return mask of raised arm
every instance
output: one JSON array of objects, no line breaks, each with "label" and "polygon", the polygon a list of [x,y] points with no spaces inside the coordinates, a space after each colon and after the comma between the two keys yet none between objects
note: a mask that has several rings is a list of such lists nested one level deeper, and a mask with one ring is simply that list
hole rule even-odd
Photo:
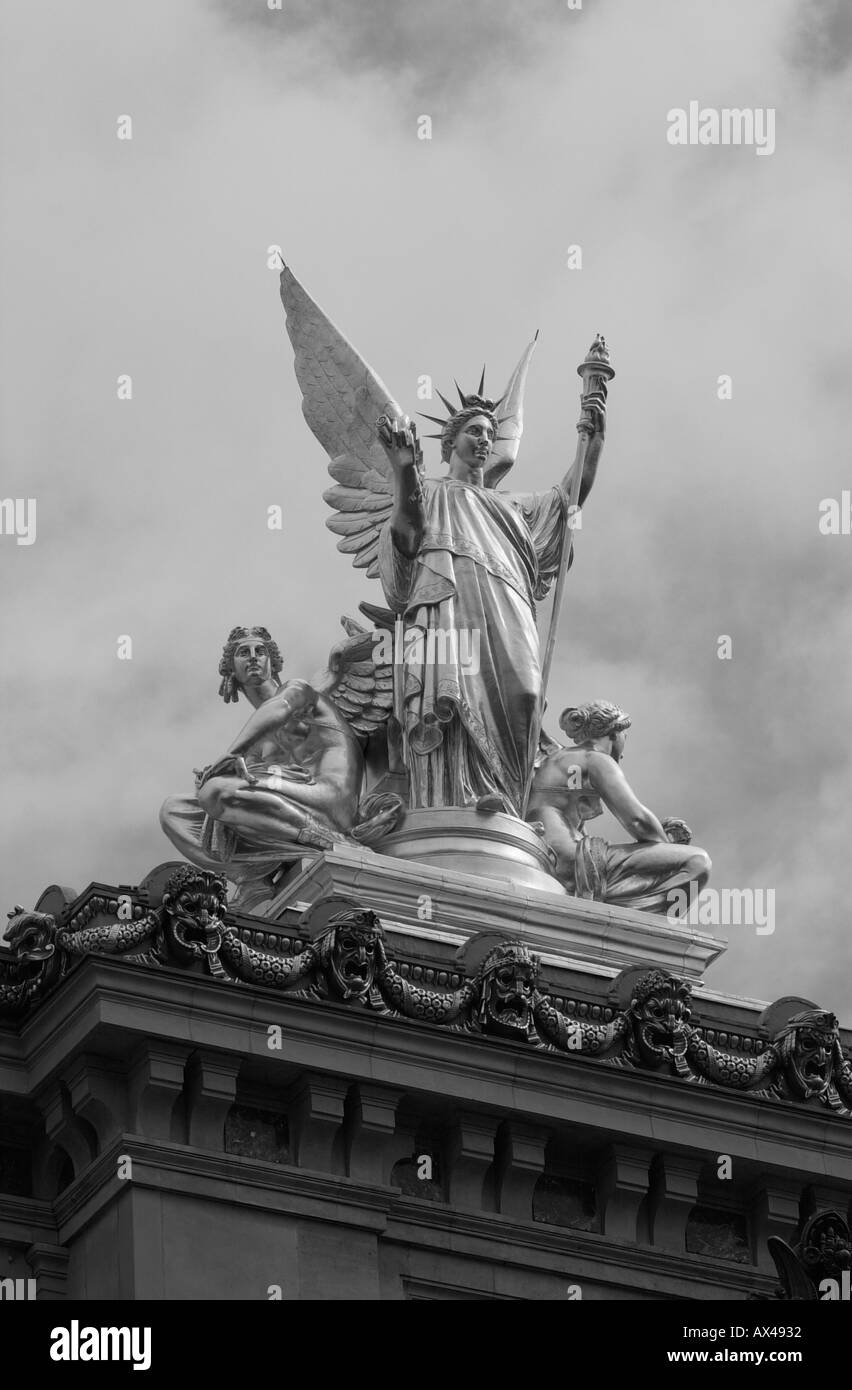
[{"label": "raised arm", "polygon": [[425,518],[425,505],[419,469],[420,451],[415,426],[384,415],[377,422],[378,437],[392,466],[394,488],[391,518],[391,534],[395,546],[404,557],[411,559],[418,553],[424,532]]},{"label": "raised arm", "polygon": [[[578,498],[578,504],[581,508],[593,485],[605,438],[606,418],[606,399],[603,393],[592,391],[583,396],[581,419],[577,426],[578,432],[584,433],[590,438],[583,463],[583,471]],[[560,487],[566,498],[570,498],[572,485],[577,467],[576,461],[561,480]]]},{"label": "raised arm", "polygon": [[638,800],[617,763],[605,753],[593,752],[589,755],[587,767],[591,786],[622,826],[636,841],[668,843],[668,838],[662,825],[655,815]]}]

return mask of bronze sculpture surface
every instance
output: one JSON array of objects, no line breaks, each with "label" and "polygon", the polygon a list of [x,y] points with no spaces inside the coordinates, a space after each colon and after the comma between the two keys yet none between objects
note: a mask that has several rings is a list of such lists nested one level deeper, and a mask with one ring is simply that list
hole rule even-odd
[{"label": "bronze sculpture surface", "polygon": [[[605,435],[605,387],[597,376],[584,394],[581,423],[587,448],[559,483],[544,493],[501,493],[495,487],[515,461],[522,430],[523,389],[533,344],[527,349],[499,401],[484,396],[484,373],[476,393],[459,393],[458,408],[442,397],[450,415],[439,423],[445,477],[425,478],[416,429],[386,388],[285,267],[281,276],[281,290],[307,422],[330,457],[329,470],[337,485],[324,494],[338,514],[327,523],[341,537],[339,548],[381,581],[392,613],[427,639],[443,633],[437,658],[406,662],[395,711],[402,732],[404,760],[410,776],[410,807],[474,806],[521,815],[538,737],[543,701],[542,665],[535,604],[546,596],[560,569],[572,496],[581,507],[593,483]],[[459,658],[461,642],[476,633],[478,644],[476,670]],[[607,361],[602,342],[592,367]]]},{"label": "bronze sculpture surface", "polygon": [[231,630],[220,663],[220,695],[228,704],[243,695],[253,707],[252,715],[224,754],[196,774],[196,794],[169,796],[161,809],[161,824],[174,845],[195,865],[213,871],[226,866],[229,878],[239,885],[237,904],[247,909],[270,896],[272,875],[285,863],[299,858],[307,850],[321,850],[341,841],[364,843],[394,825],[400,803],[392,794],[375,796],[360,806],[366,738],[385,723],[390,709],[392,678],[387,668],[373,661],[373,636],[348,619],[344,621],[349,636],[332,650],[327,670],[311,680],[278,680],[283,662],[277,645],[264,627],[241,627]]},{"label": "bronze sculpture surface", "polygon": [[[499,399],[486,396],[484,368],[476,392],[458,390],[458,406],[441,395],[448,416],[435,417],[445,474],[427,478],[416,429],[378,377],[285,266],[280,287],[306,421],[328,456],[333,485],[323,495],[335,514],[326,522],[356,567],[381,581],[389,609],[363,603],[373,631],[344,618],[347,638],[333,649],[326,670],[310,680],[280,679],[281,654],[266,628],[234,628],[222,655],[220,693],[227,702],[247,698],[254,712],[231,746],[196,775],[195,794],[167,798],[160,820],[171,841],[192,863],[211,872],[223,869],[237,888],[236,905],[248,909],[269,902],[285,868],[341,844],[370,846],[396,859],[440,863],[435,837],[447,846],[447,866],[490,878],[511,876],[543,890],[660,912],[674,886],[706,883],[710,862],[681,821],[666,827],[638,802],[618,767],[624,725],[597,729],[604,706],[587,706],[575,750],[548,745],[541,724],[565,578],[572,562],[576,518],[593,485],[604,441],[608,382],[614,376],[604,338],[598,335],[577,371],[583,380],[575,462],[555,485],[542,492],[507,492],[498,488],[516,462],[522,433],[525,382],[536,339],[528,345]],[[630,845],[613,845],[583,828],[606,805],[634,838]],[[537,606],[553,592],[546,632]]]},{"label": "bronze sculpture surface", "polygon": [[[544,835],[556,855],[555,871],[569,893],[579,897],[633,906],[646,910],[666,912],[673,890],[691,883],[700,891],[709,877],[711,862],[704,850],[691,846],[688,826],[673,817],[664,822],[638,800],[620,767],[630,718],[615,705],[600,700],[563,711],[559,725],[574,741],[570,748],[552,743],[534,777],[528,817],[542,825]],[[630,843],[615,844],[586,832],[586,823],[602,814],[605,806],[633,839]]]}]

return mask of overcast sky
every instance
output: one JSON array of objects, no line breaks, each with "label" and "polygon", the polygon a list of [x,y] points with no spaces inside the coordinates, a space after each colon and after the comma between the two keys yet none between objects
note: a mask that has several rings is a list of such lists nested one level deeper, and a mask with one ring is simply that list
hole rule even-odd
[{"label": "overcast sky", "polygon": [[[852,278],[849,253],[852,12],[846,0],[585,0],[581,12],[555,0],[284,0],[281,12],[258,0],[87,0],[80,4],[7,0],[2,9],[2,497],[37,498],[37,543],[2,535],[2,905],[32,904],[47,884],[134,883],[174,852],[156,821],[165,794],[192,788],[192,769],[222,753],[246,714],[217,700],[219,650],[232,624],[265,623],[285,653],[285,676],[310,676],[361,598],[382,602],[378,583],[356,576],[325,526],[326,458],[305,425],[268,246],[279,243],[294,271],[411,412],[419,374],[472,389],[484,359],[497,391],[535,328],[542,330],[527,389],[527,428],[511,486],[527,491],[556,483],[574,455],[578,364],[596,331],[606,332],[615,368],[605,455],[577,540],[549,696],[551,710],[602,696],[633,715],[624,772],[657,814],[683,816],[714,860],[713,886],[775,889],[775,934],[737,926],[707,983],[749,997],[807,996],[852,1022],[849,890],[852,662],[852,536],[820,534],[819,502],[852,487]],[[775,109],[775,149],[669,145],[668,110],[701,106]],[[267,507],[284,506],[284,530],[267,530]],[[120,373],[132,374],[133,401],[115,396]],[[569,245],[582,245],[583,270],[566,268]],[[132,141],[116,139],[119,116],[132,116]],[[117,659],[117,639],[132,636],[133,660]],[[732,637],[733,659],[717,659],[719,635]],[[732,376],[732,399],[717,399],[719,375]],[[432,140],[416,138],[420,116],[432,117]],[[440,473],[436,443],[426,463]]]}]

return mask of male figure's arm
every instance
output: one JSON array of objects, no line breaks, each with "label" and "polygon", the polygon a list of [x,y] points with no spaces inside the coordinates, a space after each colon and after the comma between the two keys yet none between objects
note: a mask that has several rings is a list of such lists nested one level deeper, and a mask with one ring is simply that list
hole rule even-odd
[{"label": "male figure's arm", "polygon": [[299,679],[289,681],[274,695],[255,710],[228,750],[230,757],[244,754],[266,737],[279,731],[305,715],[315,707],[318,697],[316,692],[308,682]]},{"label": "male figure's arm", "polygon": [[588,756],[587,768],[591,785],[622,826],[636,841],[668,843],[668,838],[662,825],[654,813],[638,800],[617,763],[606,754],[593,751]]}]

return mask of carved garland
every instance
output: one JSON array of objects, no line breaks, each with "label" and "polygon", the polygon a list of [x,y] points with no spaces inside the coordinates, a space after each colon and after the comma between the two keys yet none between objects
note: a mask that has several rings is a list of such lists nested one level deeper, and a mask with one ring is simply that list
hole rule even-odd
[{"label": "carved garland", "polygon": [[222,983],[290,991],[301,997],[359,1004],[381,1013],[463,1032],[508,1038],[550,1052],[600,1060],[603,1064],[666,1072],[698,1085],[712,1084],[786,1102],[823,1104],[842,1117],[852,1117],[852,1063],[842,1049],[837,1018],[830,1012],[812,1008],[789,1018],[759,1053],[731,1052],[713,1045],[714,1033],[692,1024],[691,985],[662,971],[649,970],[635,981],[628,1006],[620,1010],[594,1009],[601,1021],[582,1020],[539,989],[540,959],[522,940],[485,941],[485,954],[468,947],[469,978],[445,974],[451,989],[433,989],[411,979],[387,957],[381,923],[374,913],[349,906],[327,917],[314,939],[293,956],[248,945],[227,917],[225,880],[212,873],[185,866],[171,874],[159,909],[130,905],[128,919],[89,924],[93,918],[118,909],[118,899],[93,899],[59,928],[53,915],[16,908],[9,914],[8,957],[0,957],[0,1017],[19,1018],[42,1001],[81,955],[110,955],[141,968],[186,967],[199,960]]}]

